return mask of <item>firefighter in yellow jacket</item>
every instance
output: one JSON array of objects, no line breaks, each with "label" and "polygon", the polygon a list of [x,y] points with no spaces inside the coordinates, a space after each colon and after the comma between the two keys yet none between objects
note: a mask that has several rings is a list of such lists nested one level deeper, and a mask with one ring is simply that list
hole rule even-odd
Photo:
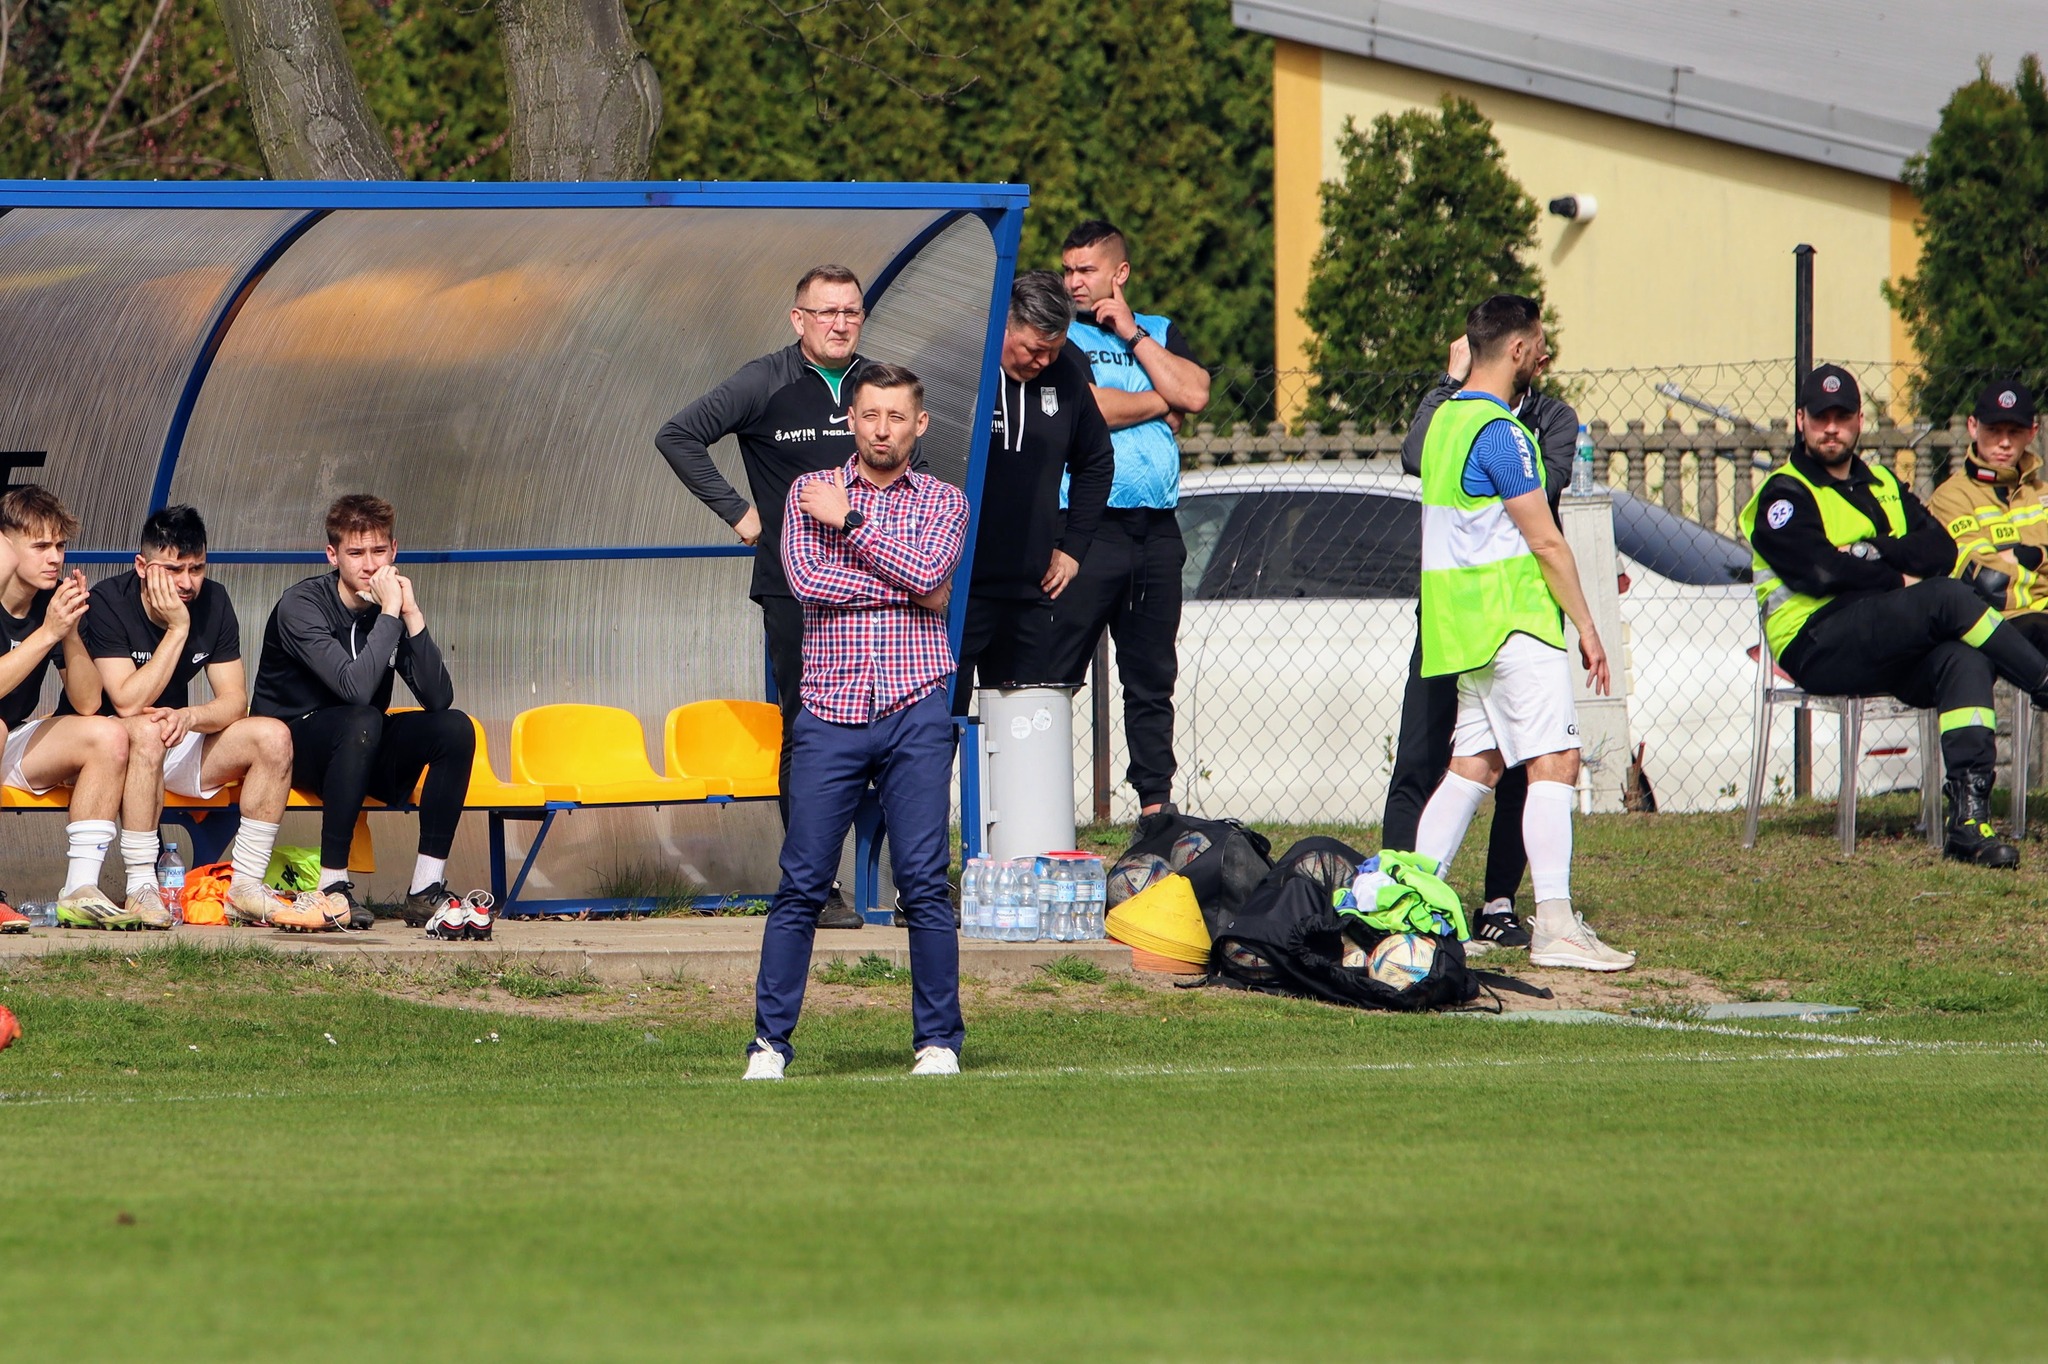
[{"label": "firefighter in yellow jacket", "polygon": [[1954,574],[1972,583],[2038,649],[2048,650],[2048,489],[2043,486],[2040,458],[2031,447],[2038,431],[2037,408],[2031,391],[2017,382],[1995,382],[1981,392],[1967,424],[1972,443],[1963,465],[1932,493],[1928,511],[1947,528],[1959,550]]}]

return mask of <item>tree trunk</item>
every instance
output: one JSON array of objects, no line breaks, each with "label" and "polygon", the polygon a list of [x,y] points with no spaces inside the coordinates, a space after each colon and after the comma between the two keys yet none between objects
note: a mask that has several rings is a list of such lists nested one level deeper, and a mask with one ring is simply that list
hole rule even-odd
[{"label": "tree trunk", "polygon": [[544,181],[631,180],[645,177],[662,110],[657,74],[631,32],[621,0],[498,0],[500,31],[507,75],[512,131],[509,147],[514,179]]},{"label": "tree trunk", "polygon": [[403,178],[385,133],[369,110],[350,62],[331,0],[217,0],[269,173],[275,179],[396,180]]}]

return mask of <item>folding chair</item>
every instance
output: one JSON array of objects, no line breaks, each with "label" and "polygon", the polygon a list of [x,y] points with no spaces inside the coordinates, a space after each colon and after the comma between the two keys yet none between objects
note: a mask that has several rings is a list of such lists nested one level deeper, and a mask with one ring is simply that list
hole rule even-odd
[{"label": "folding chair", "polygon": [[1943,842],[1940,783],[1939,716],[1934,710],[1917,710],[1889,696],[1823,696],[1810,694],[1779,675],[1760,621],[1757,650],[1752,761],[1742,848],[1755,848],[1770,749],[1770,723],[1776,706],[1835,712],[1840,724],[1837,830],[1844,855],[1854,854],[1856,842],[1856,811],[1863,725],[1866,719],[1891,718],[1917,713],[1920,723],[1921,823],[1930,844],[1938,848]]}]

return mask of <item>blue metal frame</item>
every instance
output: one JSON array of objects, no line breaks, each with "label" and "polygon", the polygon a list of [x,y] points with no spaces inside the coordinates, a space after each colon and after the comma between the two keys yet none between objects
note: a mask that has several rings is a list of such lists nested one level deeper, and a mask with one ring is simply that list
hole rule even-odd
[{"label": "blue metal frame", "polygon": [[[348,209],[397,209],[700,207],[771,208],[789,211],[921,210],[941,213],[894,257],[872,285],[868,301],[878,300],[916,251],[965,213],[974,213],[989,227],[996,251],[982,366],[973,413],[965,491],[970,505],[968,536],[954,581],[970,582],[1002,338],[1029,190],[1024,185],[760,182],[462,183],[321,182],[113,182],[0,180],[0,216],[13,207],[303,210],[305,215],[282,233],[251,266],[212,322],[166,434],[150,502],[152,510],[166,504],[190,416],[211,364],[245,300],[267,270],[327,212]],[[472,563],[744,556],[750,547],[729,545],[410,550],[400,557],[414,563]],[[871,797],[857,817],[856,907],[873,922],[889,917],[876,907],[881,823]],[[325,563],[322,551],[215,551],[209,557],[217,563]],[[954,597],[947,625],[956,656],[964,629],[967,593]],[[133,557],[129,551],[98,550],[71,553],[77,563],[121,564]]]}]

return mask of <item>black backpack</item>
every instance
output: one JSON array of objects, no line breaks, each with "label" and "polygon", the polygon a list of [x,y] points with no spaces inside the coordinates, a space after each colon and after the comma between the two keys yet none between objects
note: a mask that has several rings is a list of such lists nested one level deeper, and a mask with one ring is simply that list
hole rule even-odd
[{"label": "black backpack", "polygon": [[1316,999],[1355,1007],[1401,1011],[1459,1007],[1477,998],[1480,984],[1468,966],[1462,944],[1452,935],[1435,936],[1436,953],[1428,976],[1400,990],[1374,979],[1366,968],[1343,965],[1347,939],[1368,951],[1387,936],[1364,925],[1342,921],[1333,906],[1333,891],[1349,882],[1365,856],[1334,839],[1316,837],[1295,843],[1252,892],[1236,915],[1213,936],[1209,981],[1233,987]]},{"label": "black backpack", "polygon": [[1239,910],[1271,869],[1271,841],[1237,820],[1198,820],[1175,812],[1164,826],[1131,845],[1115,862],[1108,873],[1107,906],[1111,909],[1170,873],[1187,877],[1212,938]]}]

